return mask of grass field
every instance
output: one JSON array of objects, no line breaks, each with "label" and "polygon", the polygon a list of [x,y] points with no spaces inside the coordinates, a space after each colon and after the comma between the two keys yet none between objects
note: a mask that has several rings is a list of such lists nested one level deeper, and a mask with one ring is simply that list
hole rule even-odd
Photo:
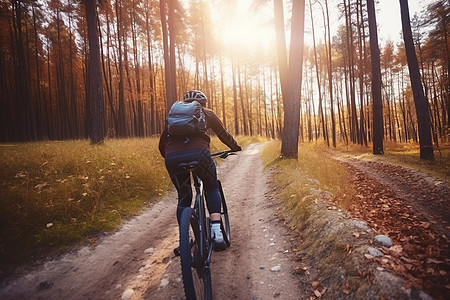
[{"label": "grass field", "polygon": [[[150,203],[164,195],[172,186],[164,165],[164,161],[158,150],[158,138],[130,139],[107,140],[104,145],[92,146],[87,140],[75,141],[54,141],[14,144],[0,144],[0,277],[8,268],[65,251],[75,244],[95,243],[95,237],[105,232],[111,232],[118,228],[122,222],[137,214]],[[227,148],[216,138],[212,138],[211,151],[219,151]],[[242,146],[265,139],[238,137],[239,142]]]},{"label": "grass field", "polygon": [[[0,277],[9,267],[65,251],[75,244],[95,243],[95,237],[99,234],[114,231],[126,220],[142,211],[147,205],[165,194],[172,187],[157,147],[158,138],[107,140],[104,145],[93,146],[87,141],[59,141],[13,144],[0,144],[0,267]],[[276,181],[289,208],[300,222],[307,218],[312,201],[319,190],[340,198],[344,207],[346,199],[352,198],[352,188],[348,186],[348,173],[326,155],[330,150],[363,158],[384,160],[421,169],[449,179],[450,147],[443,147],[437,152],[435,162],[420,161],[417,145],[388,145],[385,155],[374,157],[371,153],[371,149],[357,146],[339,146],[337,150],[332,150],[319,143],[299,145],[299,161],[279,159],[280,141],[271,141],[265,148],[263,156],[266,166],[276,168]],[[237,137],[239,144],[244,145],[268,140],[263,138]],[[217,138],[212,138],[211,152],[227,149]]]}]

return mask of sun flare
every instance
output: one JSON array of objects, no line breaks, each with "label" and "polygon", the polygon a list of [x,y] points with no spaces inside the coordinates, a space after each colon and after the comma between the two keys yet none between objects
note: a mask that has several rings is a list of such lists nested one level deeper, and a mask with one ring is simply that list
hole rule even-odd
[{"label": "sun flare", "polygon": [[242,52],[265,51],[275,39],[273,26],[270,26],[269,22],[264,22],[265,18],[261,16],[261,12],[249,9],[229,11],[230,10],[221,10],[218,8],[213,13],[214,18],[216,21],[216,28],[217,38],[221,45],[227,49],[234,51]]}]

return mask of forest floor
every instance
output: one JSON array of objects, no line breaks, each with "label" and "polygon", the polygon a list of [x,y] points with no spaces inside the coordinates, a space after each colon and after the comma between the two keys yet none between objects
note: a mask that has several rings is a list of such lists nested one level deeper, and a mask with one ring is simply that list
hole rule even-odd
[{"label": "forest floor", "polygon": [[[227,199],[232,229],[232,246],[225,251],[212,254],[213,299],[376,299],[427,299],[428,295],[436,299],[447,299],[450,293],[449,212],[450,185],[447,181],[435,178],[415,170],[347,156],[332,154],[354,174],[353,183],[358,192],[355,200],[346,211],[333,204],[334,199],[325,193],[318,192],[311,222],[321,219],[328,224],[322,231],[341,229],[339,236],[346,248],[347,254],[359,267],[356,276],[337,259],[332,260],[328,251],[319,252],[313,257],[300,250],[298,246],[312,239],[299,229],[289,226],[272,180],[276,180],[276,170],[264,169],[260,159],[262,144],[252,144],[238,155],[229,158],[220,164],[219,173]],[[98,237],[92,245],[77,249],[67,254],[17,270],[15,275],[0,282],[0,299],[184,299],[179,257],[174,256],[173,250],[178,244],[178,231],[175,220],[176,195],[171,191],[168,196],[147,208],[143,213],[128,222],[114,234]],[[395,245],[389,248],[373,244],[375,234],[387,234]],[[385,256],[375,258],[366,251],[370,246],[379,249]],[[329,262],[327,276],[318,266],[322,262]]]}]

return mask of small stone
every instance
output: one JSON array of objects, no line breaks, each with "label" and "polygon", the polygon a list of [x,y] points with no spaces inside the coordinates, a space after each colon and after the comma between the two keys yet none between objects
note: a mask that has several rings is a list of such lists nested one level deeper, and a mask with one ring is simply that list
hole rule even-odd
[{"label": "small stone", "polygon": [[277,272],[281,271],[281,266],[277,265],[278,266],[275,266],[272,268],[271,269],[272,272]]},{"label": "small stone", "polygon": [[432,300],[433,298],[424,292],[413,288],[411,289],[407,289],[406,292],[410,299],[415,299],[428,300]]},{"label": "small stone", "polygon": [[377,235],[376,237],[375,235],[374,242],[375,242],[382,245],[386,247],[391,247],[393,244],[391,240],[388,236],[384,235]]},{"label": "small stone", "polygon": [[123,300],[127,300],[131,297],[134,292],[134,290],[132,289],[127,289],[127,291],[126,289],[122,295],[121,299]]},{"label": "small stone", "polygon": [[381,257],[385,255],[380,251],[380,250],[373,247],[369,247],[368,249],[368,253],[374,257]]},{"label": "small stone", "polygon": [[152,248],[148,248],[144,250],[144,253],[149,254],[153,253],[154,249],[155,248],[150,247]]},{"label": "small stone", "polygon": [[268,245],[270,246],[274,246],[276,244],[273,242]]},{"label": "small stone", "polygon": [[262,265],[258,267],[260,268],[258,269],[262,269],[261,270],[266,268],[264,267],[266,266]]},{"label": "small stone", "polygon": [[366,222],[361,220],[357,220],[355,219],[353,220],[352,221],[353,225],[357,228],[361,230],[366,230],[370,229],[370,228]]},{"label": "small stone", "polygon": [[163,278],[160,282],[160,283],[159,287],[162,288],[168,285],[169,283],[169,279],[165,278]]}]

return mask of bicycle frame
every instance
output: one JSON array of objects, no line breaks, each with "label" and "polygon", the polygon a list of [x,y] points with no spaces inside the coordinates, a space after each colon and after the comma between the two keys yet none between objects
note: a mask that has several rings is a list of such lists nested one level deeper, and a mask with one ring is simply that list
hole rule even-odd
[{"label": "bicycle frame", "polygon": [[[189,210],[183,211],[182,218],[182,224],[180,228],[180,248],[185,253],[181,255],[183,279],[187,281],[187,286],[185,281],[185,292],[187,298],[192,298],[192,293],[196,293],[196,287],[193,291],[191,288],[186,289],[186,286],[192,287],[193,272],[196,272],[196,278],[203,281],[203,290],[205,299],[210,299],[212,294],[211,272],[210,267],[212,252],[214,248],[214,241],[211,236],[210,219],[206,212],[207,205],[202,180],[196,175],[196,167],[204,167],[196,161],[191,162],[179,164],[179,166],[189,172],[192,179],[195,191],[194,203],[193,208],[189,207]],[[211,156],[218,156],[225,159],[233,151],[223,151],[221,152],[212,154]],[[228,245],[230,245],[229,226],[228,216],[226,212],[226,227],[228,234],[224,239]],[[224,197],[220,182],[218,182],[222,199],[222,203],[226,210]],[[189,237],[189,227],[192,230],[194,237],[189,239],[181,237]],[[197,254],[199,256],[196,261]]]},{"label": "bicycle frame", "polygon": [[[198,232],[196,237],[199,241],[198,246],[199,244],[200,256],[202,257],[203,265],[203,279],[205,282],[205,295],[211,295],[211,288],[210,265],[213,247],[213,246],[210,234],[209,223],[209,218],[206,214],[206,201],[205,196],[203,192],[203,183],[200,179],[195,172],[195,168],[196,164],[189,164],[189,170],[191,174],[195,191],[194,216],[195,214],[199,220],[191,220],[191,223],[198,221]],[[195,227],[195,223],[191,225]]]}]

